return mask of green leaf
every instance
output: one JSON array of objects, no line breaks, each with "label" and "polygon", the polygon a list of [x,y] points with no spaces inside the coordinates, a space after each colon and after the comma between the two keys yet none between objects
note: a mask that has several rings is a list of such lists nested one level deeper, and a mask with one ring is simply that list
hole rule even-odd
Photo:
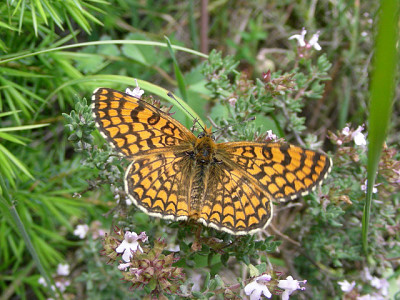
[{"label": "green leaf", "polygon": [[35,34],[35,36],[38,36],[38,26],[36,17],[35,6],[33,5],[31,5],[31,13],[33,25],[34,30]]},{"label": "green leaf", "polygon": [[57,13],[53,8],[51,4],[50,5],[47,1],[43,1],[43,5],[50,15],[52,19],[63,32],[64,30],[64,29],[62,25],[62,21],[58,14]]},{"label": "green leaf", "polygon": [[206,278],[205,277],[204,282],[203,287],[201,291],[204,292],[209,286],[211,274],[208,272],[207,271]]},{"label": "green leaf", "polygon": [[213,279],[211,279],[208,286],[209,290],[213,291],[218,287],[218,283],[217,280]]},{"label": "green leaf", "polygon": [[386,136],[391,114],[395,84],[395,79],[398,61],[398,54],[399,28],[398,24],[399,20],[400,2],[391,0],[382,0],[381,3],[378,27],[378,32],[376,36],[373,69],[370,89],[371,97],[370,102],[369,117],[368,172],[367,176],[368,180],[366,200],[363,213],[362,228],[362,239],[364,252],[368,254],[368,230],[370,215],[373,188],[383,145]]},{"label": "green leaf", "polygon": [[[154,49],[155,48],[150,48],[145,46],[132,44],[126,44],[121,47],[121,49],[123,54],[127,57],[132,59],[137,62],[150,67],[150,63],[154,63],[156,59],[158,56]],[[135,34],[130,34],[125,38],[133,41],[135,40],[140,41],[146,41],[147,37],[143,35],[138,33],[133,33]]]},{"label": "green leaf", "polygon": [[11,30],[15,31],[19,30],[15,27],[1,21],[0,22],[0,27],[2,27],[8,30]]},{"label": "green leaf", "polygon": [[216,283],[217,281],[217,286],[220,287],[224,287],[225,285],[225,284],[221,277],[217,274],[215,276]]},{"label": "green leaf", "polygon": [[0,131],[0,138],[7,140],[11,142],[16,143],[22,145],[27,145],[21,140],[25,138],[18,137],[20,136],[10,134],[3,132]]},{"label": "green leaf", "polygon": [[1,67],[0,70],[0,71],[2,74],[6,74],[8,76],[27,77],[30,78],[52,78],[53,76],[48,75],[36,74],[31,72],[27,72],[10,68],[5,67]]},{"label": "green leaf", "polygon": [[194,299],[204,299],[204,297],[202,293],[197,291],[192,291],[192,295],[194,296]]},{"label": "green leaf", "polygon": [[228,262],[230,255],[229,257],[229,253],[223,253],[221,256],[221,263],[225,266],[227,266],[227,262]]},{"label": "green leaf", "polygon": [[260,271],[255,266],[251,264],[248,265],[250,276],[251,277],[259,276],[260,275]]},{"label": "green leaf", "polygon": [[[83,15],[83,9],[81,8],[79,8],[74,5],[70,5],[69,1],[65,6],[67,10],[70,14],[72,17],[86,33],[90,34],[91,30],[90,26],[87,20]],[[68,19],[68,16],[65,17]]]},{"label": "green leaf", "polygon": [[16,126],[12,127],[0,128],[0,132],[4,132],[15,131],[27,130],[39,128],[43,127],[48,126],[51,124],[49,123],[45,123],[43,124],[28,125],[22,126]]},{"label": "green leaf", "polygon": [[34,179],[34,178],[22,162],[15,157],[11,152],[9,152],[7,148],[0,144],[0,151],[6,155],[21,171],[29,177],[29,178]]},{"label": "green leaf", "polygon": [[[46,25],[48,25],[47,17],[41,4],[41,1],[39,0],[33,0],[33,2],[31,0],[31,4],[32,6],[36,5],[37,8],[40,15],[43,19]],[[34,1],[35,4],[33,4]]]},{"label": "green leaf", "polygon": [[267,271],[267,267],[266,263],[262,263],[256,266],[256,267],[259,272],[259,274],[261,274]]},{"label": "green leaf", "polygon": [[148,290],[152,291],[156,288],[157,284],[156,280],[153,277],[149,282],[146,287]]},{"label": "green leaf", "polygon": [[[13,166],[9,163],[9,159],[7,157],[4,153],[0,151],[0,171],[1,175],[0,177],[4,176],[10,183],[14,188],[15,184],[14,178],[16,177]],[[1,147],[1,143],[0,145]]]}]

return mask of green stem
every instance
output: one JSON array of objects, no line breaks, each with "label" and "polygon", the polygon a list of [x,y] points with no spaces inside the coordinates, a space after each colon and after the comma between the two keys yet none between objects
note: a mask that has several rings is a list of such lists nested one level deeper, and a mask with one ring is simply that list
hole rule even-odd
[{"label": "green stem", "polygon": [[[0,64],[2,64],[13,61],[46,53],[62,50],[81,47],[97,45],[116,44],[129,44],[150,46],[167,47],[169,46],[165,43],[151,41],[133,40],[107,40],[105,41],[99,41],[80,43],[75,44],[71,45],[67,45],[53,48],[41,50],[33,53],[13,55],[11,58],[3,59],[5,60],[0,60]],[[173,45],[172,48],[176,50],[184,51],[201,57],[208,58],[208,55],[202,53],[191,49],[179,46]]]}]

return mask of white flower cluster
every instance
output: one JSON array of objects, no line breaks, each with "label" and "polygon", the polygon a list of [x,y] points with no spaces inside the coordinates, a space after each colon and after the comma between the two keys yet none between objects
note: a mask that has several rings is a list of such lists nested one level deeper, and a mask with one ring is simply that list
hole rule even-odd
[{"label": "white flower cluster", "polygon": [[77,225],[73,233],[74,233],[74,235],[79,237],[80,239],[84,239],[86,236],[89,230],[89,226],[86,224],[82,224]]},{"label": "white flower cluster", "polygon": [[[366,194],[367,192],[367,186],[368,180],[365,180],[364,184],[362,185],[361,186],[361,190],[365,192]],[[380,183],[378,184],[374,184],[373,188],[372,193],[377,193],[378,191],[378,189],[376,187],[382,184]]]},{"label": "white flower cluster", "polygon": [[308,41],[305,40],[305,36],[307,32],[308,31],[304,28],[303,28],[300,34],[296,34],[289,37],[289,40],[294,39],[296,39],[298,43],[299,46],[308,49],[312,47],[316,50],[319,51],[322,49],[320,45],[318,43],[319,35],[319,31],[313,35],[311,39]]},{"label": "white flower cluster", "polygon": [[[70,284],[70,280],[65,277],[68,276],[70,272],[70,266],[67,264],[60,264],[62,263],[58,264],[56,276],[53,277],[57,278],[54,281],[54,285],[50,286],[50,287],[54,292],[57,288],[62,294]],[[45,279],[41,276],[38,280],[39,284],[45,287],[47,287],[47,283]]]},{"label": "white flower cluster", "polygon": [[365,135],[361,132],[364,130],[364,126],[358,126],[358,127],[354,132],[350,133],[350,128],[347,126],[342,129],[342,133],[343,135],[348,136],[351,134],[351,138],[353,139],[355,144],[359,146],[366,146],[367,142],[366,141]]},{"label": "white flower cluster", "polygon": [[[255,278],[252,282],[246,285],[244,290],[246,295],[250,296],[250,300],[257,300],[261,299],[262,295],[268,298],[272,298],[272,293],[268,290],[267,283],[273,278],[269,275],[265,274]],[[288,300],[290,295],[297,290],[305,290],[305,287],[301,287],[299,283],[304,284],[308,281],[304,280],[302,281],[294,280],[292,276],[288,276],[285,280],[279,280],[278,284],[278,288],[282,289],[284,290],[281,296],[283,300]]]},{"label": "white flower cluster", "polygon": [[79,237],[80,239],[84,239],[86,238],[89,231],[91,231],[93,240],[94,239],[96,239],[105,235],[105,230],[100,228],[101,224],[99,221],[95,221],[91,223],[91,227],[90,227],[86,224],[81,224],[77,225],[73,233],[74,235]]},{"label": "white flower cluster", "polygon": [[[380,278],[371,275],[368,268],[364,268],[362,273],[363,277],[363,280],[373,287],[378,291],[370,294],[360,295],[355,298],[358,300],[383,300],[387,299],[389,293],[388,288],[389,290],[389,285],[388,281],[384,278]],[[350,293],[354,289],[356,285],[356,281],[349,282],[346,280],[340,281],[337,283],[340,285],[341,289],[345,294]]]}]

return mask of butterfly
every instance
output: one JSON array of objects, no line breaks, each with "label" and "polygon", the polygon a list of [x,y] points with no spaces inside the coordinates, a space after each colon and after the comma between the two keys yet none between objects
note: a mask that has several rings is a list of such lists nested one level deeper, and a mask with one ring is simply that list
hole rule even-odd
[{"label": "butterfly", "polygon": [[122,92],[107,88],[99,88],[94,91],[92,98],[93,117],[100,132],[116,151],[131,161],[125,173],[124,181],[126,193],[136,206],[149,215],[169,220],[180,221],[192,219],[212,228],[235,235],[253,234],[269,224],[273,216],[273,201],[285,201],[307,194],[318,186],[328,174],[332,165],[330,158],[325,154],[284,143],[272,142],[268,143],[244,141],[236,142],[216,143],[210,128],[205,128],[198,136],[169,115],[149,103]]}]

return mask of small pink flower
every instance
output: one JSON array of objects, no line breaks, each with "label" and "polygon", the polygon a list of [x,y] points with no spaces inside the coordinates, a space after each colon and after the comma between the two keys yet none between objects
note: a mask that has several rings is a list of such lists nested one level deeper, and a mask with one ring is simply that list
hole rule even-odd
[{"label": "small pink flower", "polygon": [[[47,283],[45,279],[42,277],[40,277],[38,281],[39,284],[45,287],[47,287]],[[56,290],[56,288],[53,284],[50,288],[54,291]]]},{"label": "small pink flower", "polygon": [[124,239],[121,244],[117,247],[115,251],[118,253],[123,253],[122,256],[123,261],[128,262],[130,262],[131,257],[133,256],[132,252],[136,252],[138,250],[142,252],[144,252],[143,251],[138,242],[140,240],[143,242],[147,241],[148,238],[144,232],[143,232],[139,235],[138,235],[134,232],[126,231],[125,234]]},{"label": "small pink flower", "polygon": [[252,282],[246,285],[244,289],[246,295],[250,296],[250,300],[257,300],[261,299],[261,298],[262,293],[265,297],[270,298],[273,296],[272,295],[265,283],[270,281],[272,276],[265,274],[255,278]]},{"label": "small pink flower", "polygon": [[140,99],[143,94],[144,94],[144,90],[141,90],[136,79],[135,78],[136,86],[133,90],[131,90],[128,88],[126,88],[125,93],[134,97],[138,99]]},{"label": "small pink flower", "polygon": [[70,268],[69,264],[58,264],[57,271],[57,275],[62,276],[68,276],[70,272]]},{"label": "small pink flower", "polygon": [[45,277],[41,277],[38,279],[38,283],[43,286],[46,287],[47,285],[47,283],[45,279],[43,278]]},{"label": "small pink flower", "polygon": [[320,45],[318,44],[319,34],[319,30],[318,32],[314,34],[310,40],[307,45],[308,48],[314,47],[315,50],[320,51],[322,49]]},{"label": "small pink flower", "polygon": [[347,126],[342,129],[342,133],[343,135],[348,136],[350,133],[350,128]]},{"label": "small pink flower", "polygon": [[300,283],[304,284],[308,281],[304,280],[302,281],[294,280],[292,276],[289,276],[285,279],[287,280],[279,280],[278,287],[282,289],[284,289],[284,291],[282,294],[282,300],[288,300],[290,295],[296,290],[305,290],[305,287],[301,287],[300,284]]},{"label": "small pink flower", "polygon": [[366,139],[363,133],[361,132],[364,130],[364,126],[358,126],[358,128],[353,132],[352,137],[356,145],[361,146],[366,146]]},{"label": "small pink flower", "polygon": [[106,233],[106,231],[105,230],[100,228],[100,229],[95,230],[92,235],[93,239],[98,239],[96,238],[104,237]]},{"label": "small pink flower", "polygon": [[339,281],[338,283],[340,286],[342,291],[346,293],[347,293],[353,290],[354,287],[356,283],[354,282],[356,281],[353,281],[350,283],[346,280],[342,281]]},{"label": "small pink flower", "polygon": [[237,103],[237,98],[235,98],[233,97],[229,99],[228,102],[231,107],[235,107],[236,101]]},{"label": "small pink flower", "polygon": [[[367,181],[366,179],[363,185],[361,185],[361,190],[365,192],[366,194],[367,192]],[[373,187],[372,193],[377,193],[378,191],[376,187],[380,185],[380,182],[379,184],[375,184]]]},{"label": "small pink flower", "polygon": [[78,225],[77,224],[76,228],[73,233],[81,239],[84,239],[89,230],[89,226],[86,224],[80,225],[82,224]]},{"label": "small pink flower", "polygon": [[294,39],[296,39],[300,47],[304,47],[306,46],[305,37],[305,36],[307,32],[303,26],[302,32],[301,30],[301,34],[299,34],[293,35],[288,38],[289,40]]},{"label": "small pink flower", "polygon": [[269,141],[275,141],[277,140],[277,136],[271,131],[273,130],[269,130],[267,131],[266,140]]},{"label": "small pink flower", "polygon": [[400,168],[399,170],[395,169],[393,169],[393,172],[398,175],[397,176],[398,179],[394,181],[396,183],[400,183]]},{"label": "small pink flower", "polygon": [[304,47],[308,49],[312,47],[316,50],[319,51],[322,49],[320,45],[318,43],[319,35],[319,31],[313,35],[311,39],[307,42],[305,39],[305,36],[307,32],[307,29],[306,31],[304,27],[301,32],[301,34],[297,34],[293,35],[288,38],[289,40],[294,39],[296,39],[298,43],[299,47]]},{"label": "small pink flower", "polygon": [[360,132],[359,132],[355,134],[353,138],[356,145],[361,146],[366,146],[367,142],[366,141],[365,135]]},{"label": "small pink flower", "polygon": [[121,271],[126,271],[131,265],[130,261],[129,263],[122,263],[118,265],[118,269]]},{"label": "small pink flower", "polygon": [[68,280],[64,280],[66,281],[57,281],[56,280],[55,285],[62,293],[65,292],[66,288],[70,285],[70,281]]},{"label": "small pink flower", "polygon": [[358,146],[366,146],[367,142],[366,143],[366,138],[364,134],[362,132],[364,129],[364,125],[361,126],[358,126],[358,128],[352,132],[350,128],[347,126],[342,129],[342,134],[345,136],[350,136],[352,140],[353,139],[355,144]]},{"label": "small pink flower", "polygon": [[130,270],[129,270],[131,274],[136,276],[136,278],[140,278],[139,277],[144,270],[142,269],[134,268],[130,268]]},{"label": "small pink flower", "polygon": [[389,283],[388,282],[385,278],[381,279],[375,276],[374,276],[370,282],[371,286],[372,286],[378,290],[380,291],[380,292],[383,296],[387,296],[388,294]]}]

